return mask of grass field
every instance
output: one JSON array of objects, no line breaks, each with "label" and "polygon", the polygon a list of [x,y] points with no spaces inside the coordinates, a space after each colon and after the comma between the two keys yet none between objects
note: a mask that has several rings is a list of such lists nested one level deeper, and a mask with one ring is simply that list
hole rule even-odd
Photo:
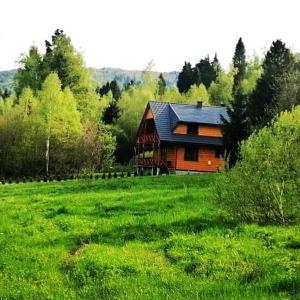
[{"label": "grass field", "polygon": [[252,224],[236,224],[225,217],[213,200],[213,188],[218,175],[189,175],[182,176],[145,177],[88,181],[72,181],[52,183],[37,183],[0,185],[0,299],[300,299],[300,226],[281,227],[271,226],[264,227]]}]

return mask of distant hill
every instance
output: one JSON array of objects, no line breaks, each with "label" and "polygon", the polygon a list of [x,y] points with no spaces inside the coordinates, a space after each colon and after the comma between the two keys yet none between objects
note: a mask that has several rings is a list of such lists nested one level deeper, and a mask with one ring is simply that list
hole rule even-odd
[{"label": "distant hill", "polygon": [[[108,81],[116,80],[122,85],[127,83],[132,80],[138,83],[142,81],[142,71],[136,70],[128,70],[116,68],[102,68],[98,69],[94,68],[91,68],[92,73],[96,81],[98,81],[100,85],[104,84]],[[13,80],[14,74],[15,76],[17,69],[5,71],[0,71],[0,88],[7,88],[12,89]],[[179,71],[174,71],[172,72],[163,72],[163,75],[166,81],[167,85],[172,85],[176,84],[177,79]],[[153,72],[153,76],[159,76],[160,72]]]},{"label": "distant hill", "polygon": [[11,70],[5,71],[0,71],[0,88],[7,88],[12,89],[13,79],[14,75],[15,75],[17,70],[15,69]]}]

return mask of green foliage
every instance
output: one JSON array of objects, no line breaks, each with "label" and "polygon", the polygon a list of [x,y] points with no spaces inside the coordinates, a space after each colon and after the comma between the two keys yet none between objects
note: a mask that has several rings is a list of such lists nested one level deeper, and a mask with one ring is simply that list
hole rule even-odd
[{"label": "green foliage", "polygon": [[209,105],[210,101],[208,92],[204,84],[200,84],[199,86],[193,85],[191,87],[187,93],[185,98],[184,99],[184,103],[188,103],[195,104],[198,102],[196,101],[202,101],[204,105]]},{"label": "green foliage", "polygon": [[177,87],[178,89],[181,94],[187,93],[190,88],[194,83],[194,77],[192,68],[190,63],[189,62],[185,62],[181,72],[179,73],[177,83]]},{"label": "green foliage", "polygon": [[218,66],[219,68],[217,56],[216,55],[214,59],[211,63],[209,56],[208,56],[203,59],[199,60],[201,61],[195,65],[194,71],[196,75],[195,82],[198,85],[202,83],[208,89],[213,81],[215,81],[217,76]]},{"label": "green foliage", "polygon": [[242,94],[247,95],[249,95],[255,90],[258,79],[260,78],[263,72],[262,63],[258,56],[253,56],[247,63],[246,68],[246,72],[244,78],[241,83],[241,88]]},{"label": "green foliage", "polygon": [[245,76],[247,63],[246,62],[246,53],[244,44],[241,37],[240,37],[236,46],[234,55],[233,60],[233,66],[236,70],[236,73],[234,74],[233,93],[234,94],[240,89],[241,83],[244,80]]},{"label": "green foliage", "polygon": [[1,199],[0,204],[0,294],[2,298],[15,299],[219,299],[299,299],[299,226],[260,226],[230,222],[212,201],[214,183],[219,180],[219,175],[203,175],[172,176],[95,180],[81,180],[50,183],[34,183],[0,186]]},{"label": "green foliage", "polygon": [[220,178],[217,195],[217,201],[222,204],[233,217],[239,220],[263,223],[275,223],[284,224],[292,222],[300,221],[300,204],[299,200],[300,184],[300,149],[299,145],[300,135],[300,105],[290,113],[286,112],[282,114],[276,122],[273,122],[271,127],[262,129],[257,133],[253,134],[248,141],[244,142],[241,149],[241,160],[234,169],[226,173]]},{"label": "green foliage", "polygon": [[81,113],[77,108],[78,102],[69,88],[61,89],[61,83],[56,73],[51,73],[44,82],[41,90],[36,92],[36,97],[30,88],[25,88],[18,99],[8,98],[0,104],[0,175],[7,177],[14,177],[22,175],[55,174],[77,172],[82,168],[91,167],[97,170],[110,166],[113,162],[113,154],[115,147],[115,141],[108,129],[99,122],[99,115],[100,105],[105,106],[105,98],[101,102],[96,98],[94,103],[91,101],[92,97],[88,97],[89,101],[82,98],[78,105],[89,104],[80,107]]},{"label": "green foliage", "polygon": [[255,129],[261,128],[268,124],[277,114],[284,110],[292,108],[298,101],[298,93],[296,88],[297,76],[299,79],[298,70],[295,70],[295,65],[294,58],[289,50],[282,41],[278,40],[273,42],[267,54],[263,63],[263,75],[258,80],[256,89],[251,96],[248,108],[248,112],[252,127]]},{"label": "green foliage", "polygon": [[249,137],[248,130],[246,107],[247,96],[244,95],[239,92],[237,92],[231,105],[227,107],[227,114],[230,119],[226,119],[222,116],[221,118],[223,122],[224,126],[222,127],[223,137],[222,139],[225,151],[224,157],[227,162],[229,167],[233,167],[236,163],[240,155],[240,143],[244,140]]},{"label": "green foliage", "polygon": [[218,74],[215,82],[212,82],[208,90],[210,96],[210,100],[212,105],[219,105],[223,104],[228,106],[233,99],[233,95],[232,92],[234,80],[235,71],[236,70],[232,69],[227,73],[222,70]]},{"label": "green foliage", "polygon": [[166,82],[164,78],[162,72],[159,76],[158,81],[158,88],[157,92],[159,96],[161,96],[165,93],[166,87]]}]

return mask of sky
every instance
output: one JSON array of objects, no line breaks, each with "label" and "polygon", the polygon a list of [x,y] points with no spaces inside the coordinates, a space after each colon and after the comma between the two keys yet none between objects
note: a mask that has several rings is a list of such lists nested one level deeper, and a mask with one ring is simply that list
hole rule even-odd
[{"label": "sky", "polygon": [[216,51],[222,65],[226,68],[230,64],[238,38],[242,37],[249,56],[255,54],[262,56],[269,48],[273,40],[280,38],[295,52],[300,52],[299,14],[300,0],[165,0],[25,0],[3,0],[1,4],[0,29],[0,70],[6,70],[18,67],[18,62],[22,53],[26,53],[31,45],[39,46],[40,52],[44,52],[44,40],[49,39],[57,28],[62,29],[70,37],[75,48],[83,54],[87,66],[96,68],[111,67],[140,70],[144,69],[149,61],[154,60],[156,71],[167,71],[180,70],[185,60],[194,64],[207,55],[213,57]]}]

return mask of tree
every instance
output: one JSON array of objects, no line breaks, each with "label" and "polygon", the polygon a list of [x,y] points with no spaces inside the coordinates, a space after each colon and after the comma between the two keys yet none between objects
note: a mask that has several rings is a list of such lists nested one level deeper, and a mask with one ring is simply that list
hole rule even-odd
[{"label": "tree", "polygon": [[234,73],[234,69],[230,69],[227,73],[224,71],[220,71],[216,79],[216,81],[211,84],[208,90],[210,97],[210,101],[212,105],[229,105],[233,99],[232,91],[233,85]]},{"label": "tree", "polygon": [[120,118],[121,112],[121,111],[118,105],[118,101],[114,99],[113,98],[109,105],[104,111],[103,114],[102,119],[105,124],[113,124]]},{"label": "tree", "polygon": [[275,120],[273,120],[269,127],[265,127],[251,135],[249,139],[242,143],[241,152],[241,159],[234,168],[223,174],[218,178],[217,191],[216,196],[218,201],[233,218],[243,222],[267,223],[271,223],[287,224],[291,222],[300,222],[300,216],[299,194],[300,186],[300,149],[299,145],[300,135],[300,106],[296,106],[291,112],[284,112]]},{"label": "tree", "polygon": [[192,69],[191,64],[187,62],[185,62],[181,72],[179,73],[178,78],[177,85],[178,89],[181,94],[186,93],[187,93],[191,86],[194,82],[194,77]]},{"label": "tree", "polygon": [[159,96],[161,96],[165,93],[166,87],[166,82],[164,78],[162,73],[160,73],[158,80],[158,90],[157,92]]},{"label": "tree", "polygon": [[76,102],[71,90],[67,88],[63,91],[61,89],[61,83],[56,73],[51,73],[46,79],[39,94],[40,102],[40,106],[39,115],[42,119],[42,123],[44,127],[45,137],[45,172],[47,176],[49,175],[50,153],[52,140],[59,139],[62,143],[66,144],[71,141],[72,142],[79,135],[81,130],[80,115],[76,107]]},{"label": "tree", "polygon": [[256,87],[258,79],[260,78],[263,72],[262,65],[262,63],[258,56],[254,55],[247,63],[245,76],[241,84],[241,90],[242,94],[247,95],[248,95],[252,94]]},{"label": "tree", "polygon": [[227,106],[227,111],[228,119],[221,116],[224,125],[222,129],[223,133],[223,143],[225,150],[225,158],[227,161],[230,168],[235,165],[239,157],[240,143],[248,137],[247,118],[246,110],[247,96],[240,93],[237,93],[234,99],[231,104],[231,106]]},{"label": "tree", "polygon": [[114,100],[118,101],[121,97],[121,93],[122,93],[116,80],[112,80],[114,81],[111,81],[110,86],[110,91],[112,92],[113,98]]},{"label": "tree", "polygon": [[209,88],[212,82],[216,80],[217,74],[215,69],[214,68],[213,63],[210,62],[210,60],[209,56],[208,56],[203,59],[199,60],[201,61],[195,65],[195,69],[197,69],[199,70],[200,78],[196,81],[204,84],[207,89]]},{"label": "tree", "polygon": [[52,37],[51,42],[45,40],[46,53],[42,56],[36,47],[32,46],[29,51],[29,54],[24,56],[20,61],[20,67],[15,77],[15,91],[18,96],[25,87],[30,87],[35,92],[41,89],[42,84],[47,76],[52,72],[57,72],[63,88],[69,86],[75,95],[93,89],[94,84],[91,78],[90,71],[85,67],[83,59],[80,53],[77,52],[71,43],[71,39],[61,30],[57,29]]},{"label": "tree", "polygon": [[187,93],[185,99],[184,97],[184,102],[187,103],[196,104],[198,100],[199,101],[202,101],[204,105],[209,105],[209,95],[203,83],[198,86],[194,85],[193,84]]},{"label": "tree", "polygon": [[233,91],[233,96],[237,92],[240,87],[242,82],[245,77],[247,64],[246,63],[246,55],[244,43],[240,37],[236,46],[235,51],[233,58],[233,66],[236,70],[236,73],[234,74]]},{"label": "tree", "polygon": [[91,75],[88,69],[85,67],[83,59],[80,53],[77,52],[71,43],[71,39],[61,30],[57,29],[52,37],[52,42],[46,41],[46,53],[43,59],[43,64],[46,65],[50,72],[56,72],[58,75],[62,85],[62,88],[69,87],[75,95],[84,91],[89,91],[93,87],[93,83],[91,79]]},{"label": "tree", "polygon": [[15,91],[18,97],[24,88],[29,87],[35,92],[40,89],[43,81],[47,75],[45,69],[44,71],[43,57],[35,46],[32,46],[29,50],[28,55],[23,55],[20,61],[21,66],[18,70],[16,74],[14,79],[15,83]]},{"label": "tree", "polygon": [[295,69],[295,65],[293,57],[290,51],[281,40],[275,40],[272,44],[265,57],[263,64],[263,74],[257,83],[256,89],[253,93],[250,98],[249,104],[247,108],[252,130],[261,128],[268,124],[280,111],[293,108],[291,107],[298,102],[296,98],[287,98],[280,96],[289,89],[289,85],[286,84],[291,75]]},{"label": "tree", "polygon": [[222,69],[217,56],[217,54],[216,52],[213,60],[212,63],[213,68],[215,72],[216,76],[217,77],[219,73]]}]

